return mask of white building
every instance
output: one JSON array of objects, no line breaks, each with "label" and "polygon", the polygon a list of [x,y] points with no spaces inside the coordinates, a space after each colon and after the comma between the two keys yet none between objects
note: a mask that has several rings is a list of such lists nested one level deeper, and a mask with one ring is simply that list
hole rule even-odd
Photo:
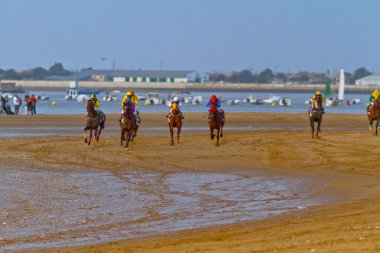
[{"label": "white building", "polygon": [[359,79],[355,81],[355,85],[371,85],[373,86],[380,85],[380,75],[370,75],[363,78]]},{"label": "white building", "polygon": [[148,82],[171,83],[183,83],[194,82],[203,83],[209,81],[209,75],[205,73],[198,72],[192,71],[178,71],[144,70],[86,70],[75,74],[71,76],[59,77],[49,77],[45,79],[50,80],[48,79],[54,80],[58,78],[60,80],[87,80],[104,81],[119,82],[142,83]]}]

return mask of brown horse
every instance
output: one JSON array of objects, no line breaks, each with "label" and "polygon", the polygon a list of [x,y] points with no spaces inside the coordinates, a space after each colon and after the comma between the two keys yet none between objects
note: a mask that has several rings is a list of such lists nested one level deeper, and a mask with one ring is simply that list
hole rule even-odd
[{"label": "brown horse", "polygon": [[180,135],[182,123],[182,116],[178,108],[173,108],[169,117],[169,126],[171,137],[171,141],[170,143],[173,147],[174,143],[173,137],[174,131],[174,127],[178,128],[177,129],[177,143],[179,146]]},{"label": "brown horse", "polygon": [[313,103],[309,112],[309,117],[312,133],[312,138],[314,138],[315,127],[314,129],[315,122],[317,122],[317,128],[316,137],[319,138],[319,135],[318,135],[321,131],[320,127],[321,127],[323,113],[322,110],[322,98],[320,97],[321,98],[317,98]]},{"label": "brown horse", "polygon": [[380,119],[380,110],[379,97],[375,97],[373,100],[373,104],[368,111],[369,126],[369,130],[372,131],[372,126],[374,121],[376,121],[376,136],[378,133],[378,131]]},{"label": "brown horse", "polygon": [[123,145],[123,141],[125,141],[124,147],[128,149],[129,143],[129,142],[133,142],[134,138],[136,137],[139,126],[138,125],[131,109],[127,107],[126,106],[123,110],[122,118],[120,123],[121,135],[120,139],[120,143],[121,147]]},{"label": "brown horse", "polygon": [[[103,112],[99,110],[95,110],[95,106],[91,100],[88,100],[86,104],[87,111],[86,122],[86,126],[84,129],[84,142],[89,144],[90,146],[92,139],[92,132],[94,129],[94,135],[96,139],[96,141],[99,141],[99,138],[101,133],[105,126],[105,122],[106,118],[104,113]],[[90,135],[89,140],[87,137],[87,130],[90,130]]]},{"label": "brown horse", "polygon": [[214,140],[215,135],[213,134],[215,128],[217,132],[216,134],[217,140],[216,144],[218,147],[219,143],[219,137],[223,137],[223,129],[225,121],[224,120],[224,113],[221,111],[215,108],[211,108],[209,111],[208,119],[209,123],[210,133],[211,140]]}]

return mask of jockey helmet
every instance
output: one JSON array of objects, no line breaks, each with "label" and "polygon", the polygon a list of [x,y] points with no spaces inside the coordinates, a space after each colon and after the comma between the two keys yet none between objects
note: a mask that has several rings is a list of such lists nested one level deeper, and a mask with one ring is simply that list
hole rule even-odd
[{"label": "jockey helmet", "polygon": [[131,98],[127,98],[126,103],[128,104],[132,102]]},{"label": "jockey helmet", "polygon": [[173,100],[175,102],[179,102],[179,98],[178,97],[174,97]]},{"label": "jockey helmet", "polygon": [[97,98],[96,97],[96,96],[93,92],[91,95],[91,99]]},{"label": "jockey helmet", "polygon": [[373,91],[372,94],[374,96],[379,95],[379,91],[377,89]]},{"label": "jockey helmet", "polygon": [[134,92],[133,91],[129,91],[125,94],[128,96],[133,96],[134,94]]},{"label": "jockey helmet", "polygon": [[319,95],[320,97],[321,93],[320,91],[316,91],[315,95],[318,96]]},{"label": "jockey helmet", "polygon": [[212,100],[216,100],[217,99],[216,95],[212,95],[210,99]]},{"label": "jockey helmet", "polygon": [[178,105],[175,103],[173,103],[172,108],[173,109],[178,109]]}]

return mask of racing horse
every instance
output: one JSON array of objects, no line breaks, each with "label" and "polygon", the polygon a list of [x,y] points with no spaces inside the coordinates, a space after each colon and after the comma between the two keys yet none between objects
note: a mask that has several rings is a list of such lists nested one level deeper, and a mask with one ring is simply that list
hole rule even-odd
[{"label": "racing horse", "polygon": [[214,140],[215,135],[214,134],[214,130],[215,128],[217,132],[216,133],[217,140],[216,144],[218,147],[219,143],[219,137],[223,137],[223,129],[225,121],[224,118],[223,112],[214,107],[212,107],[209,111],[208,119],[209,123],[210,133],[211,140]]},{"label": "racing horse", "polygon": [[[84,129],[84,142],[89,144],[90,146],[92,139],[92,132],[94,129],[94,135],[96,139],[96,141],[99,141],[99,138],[101,133],[105,126],[105,122],[106,118],[104,113],[100,110],[96,110],[94,104],[91,100],[88,100],[86,104],[87,112],[86,121],[86,125]],[[90,136],[88,140],[87,134],[87,130],[90,130]]]},{"label": "racing horse", "polygon": [[177,129],[177,143],[179,146],[180,135],[182,123],[182,116],[178,108],[179,107],[174,107],[171,111],[169,118],[169,128],[171,136],[171,140],[170,143],[173,147],[174,143],[173,136],[175,126]]},{"label": "racing horse", "polygon": [[122,117],[120,124],[121,135],[120,139],[120,143],[121,147],[123,145],[123,141],[125,141],[124,146],[124,147],[128,149],[129,143],[129,142],[133,142],[134,138],[136,137],[137,133],[139,127],[133,114],[133,111],[127,106],[123,108],[123,112]]},{"label": "racing horse", "polygon": [[313,103],[309,112],[309,117],[312,133],[312,138],[314,138],[315,126],[315,122],[317,122],[317,128],[316,137],[319,138],[319,134],[321,131],[320,127],[321,127],[323,112],[321,111],[322,107],[322,98],[320,97],[321,98],[317,98]]},{"label": "racing horse", "polygon": [[368,114],[367,112],[369,123],[369,130],[372,131],[372,126],[374,121],[376,121],[376,131],[375,133],[377,136],[378,132],[379,125],[380,119],[380,109],[379,98],[378,96],[373,98],[373,104],[368,110]]}]

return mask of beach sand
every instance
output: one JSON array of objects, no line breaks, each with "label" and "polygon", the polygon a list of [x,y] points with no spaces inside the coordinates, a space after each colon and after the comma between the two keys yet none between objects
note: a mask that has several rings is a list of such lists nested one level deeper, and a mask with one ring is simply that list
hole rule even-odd
[{"label": "beach sand", "polygon": [[[54,134],[54,127],[62,128],[69,127],[68,136],[52,136],[17,138],[3,138],[0,143],[1,157],[0,166],[36,168],[50,171],[82,168],[84,170],[102,170],[116,174],[133,169],[163,173],[176,171],[207,172],[214,171],[251,170],[273,178],[279,175],[307,178],[310,183],[302,189],[313,198],[320,198],[328,200],[325,204],[266,218],[262,220],[207,227],[136,238],[83,246],[39,249],[27,249],[26,252],[380,252],[380,171],[378,163],[380,136],[376,136],[368,131],[368,122],[365,115],[332,115],[326,114],[323,121],[321,139],[311,139],[307,114],[227,113],[225,136],[217,148],[210,139],[208,131],[201,127],[207,127],[206,114],[186,114],[184,126],[191,128],[181,134],[181,145],[169,146],[169,138],[168,131],[155,131],[155,127],[165,127],[167,124],[165,116],[156,114],[144,115],[140,133],[129,152],[120,146],[117,121],[118,115],[108,115],[105,132],[98,142],[89,147],[83,143],[83,115],[47,115],[11,117],[3,115],[0,119],[0,131],[8,131],[13,128],[30,127],[30,132],[38,131],[43,133]],[[9,244],[14,242],[0,241],[0,247]],[[38,234],[27,240],[38,241]]]}]

